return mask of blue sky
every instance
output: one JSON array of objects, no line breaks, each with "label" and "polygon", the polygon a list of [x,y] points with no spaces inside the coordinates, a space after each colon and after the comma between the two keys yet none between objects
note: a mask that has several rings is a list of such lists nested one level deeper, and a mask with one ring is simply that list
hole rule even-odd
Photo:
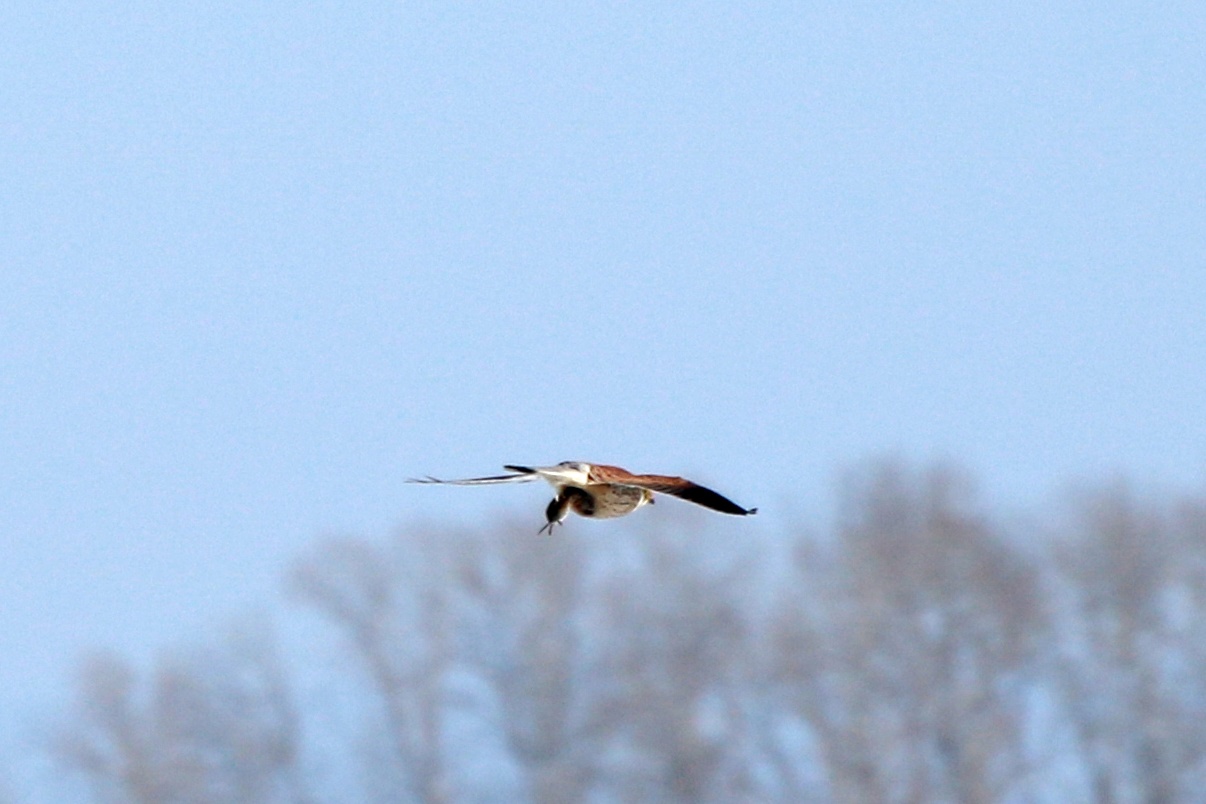
[{"label": "blue sky", "polygon": [[[1201,488],[1206,449],[1206,8],[1199,4],[1054,3],[1025,9],[996,3],[761,5],[342,3],[83,4],[15,2],[0,14],[0,531],[6,547],[0,586],[1,706],[59,696],[81,651],[106,645],[139,656],[189,641],[213,623],[277,599],[284,570],[315,539],[337,532],[372,536],[417,523],[486,524],[499,515],[540,517],[546,493],[532,489],[436,489],[403,485],[407,476],[491,473],[501,464],[583,459],[696,477],[764,513],[742,526],[775,529],[830,510],[841,470],[876,454],[958,461],[973,470],[994,505],[1031,506],[1073,480],[1124,475],[1155,486]],[[596,534],[602,525],[574,520],[564,537]]]}]

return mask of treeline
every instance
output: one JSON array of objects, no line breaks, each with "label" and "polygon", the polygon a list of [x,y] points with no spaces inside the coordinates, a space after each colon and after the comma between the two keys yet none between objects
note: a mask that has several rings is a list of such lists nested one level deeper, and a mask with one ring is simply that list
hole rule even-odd
[{"label": "treeline", "polygon": [[95,657],[81,667],[75,705],[55,731],[51,753],[100,802],[575,802],[1186,802],[1202,800],[1206,786],[1206,500],[1144,498],[1121,484],[1083,493],[1056,512],[1030,521],[994,522],[957,472],[880,466],[851,479],[830,531],[772,535],[722,518],[651,516],[538,536],[526,525],[472,533],[414,529],[386,542],[349,539],[327,542],[299,561],[288,582],[291,597],[325,624],[301,661],[327,679],[299,694],[297,657],[261,628],[162,661],[141,675],[118,657]]}]

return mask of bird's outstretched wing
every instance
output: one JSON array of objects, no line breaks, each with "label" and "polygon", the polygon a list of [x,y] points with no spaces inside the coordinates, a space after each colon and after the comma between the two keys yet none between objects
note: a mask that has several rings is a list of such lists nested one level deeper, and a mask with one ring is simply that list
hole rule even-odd
[{"label": "bird's outstretched wing", "polygon": [[481,485],[507,483],[517,483],[530,482],[539,478],[539,474],[529,473],[511,474],[485,477],[458,479],[441,479],[429,476],[422,478],[413,478],[406,481],[412,483],[458,485]]},{"label": "bird's outstretched wing", "polygon": [[507,465],[503,467],[514,474],[472,478],[447,480],[431,477],[411,479],[407,482],[437,484],[466,485],[475,485],[529,482],[542,479],[557,487],[565,485],[584,485],[587,481],[587,473],[580,465],[567,463],[546,467],[531,467],[515,465]]},{"label": "bird's outstretched wing", "polygon": [[639,487],[652,491],[671,495],[719,512],[735,515],[751,515],[757,513],[757,508],[744,508],[715,491],[680,477],[644,474],[634,474],[618,467],[599,465],[593,465],[591,469],[591,480],[595,482]]}]

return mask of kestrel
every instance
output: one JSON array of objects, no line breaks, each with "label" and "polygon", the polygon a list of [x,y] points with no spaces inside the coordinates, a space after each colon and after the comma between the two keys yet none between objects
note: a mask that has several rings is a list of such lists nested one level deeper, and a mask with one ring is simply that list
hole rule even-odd
[{"label": "kestrel", "polygon": [[653,492],[669,494],[723,513],[742,516],[756,514],[757,508],[746,509],[712,490],[680,477],[645,474],[634,474],[615,466],[566,461],[550,467],[503,466],[514,474],[454,480],[443,480],[432,477],[413,479],[407,482],[439,484],[466,485],[528,482],[543,478],[555,488],[556,495],[546,508],[546,523],[539,531],[551,533],[554,526],[563,523],[571,510],[581,516],[591,518],[611,518],[627,515],[643,505],[654,503]]}]

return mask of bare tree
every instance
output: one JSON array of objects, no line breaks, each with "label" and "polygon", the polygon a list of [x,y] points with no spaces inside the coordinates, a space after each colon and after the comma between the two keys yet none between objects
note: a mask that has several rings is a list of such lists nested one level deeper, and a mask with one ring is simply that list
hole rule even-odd
[{"label": "bare tree", "polygon": [[1062,596],[1059,665],[1064,704],[1076,729],[1095,800],[1107,802],[1171,802],[1195,799],[1206,784],[1206,507],[1192,500],[1170,508],[1143,502],[1123,485],[1084,495],[1055,553]]},{"label": "bare tree", "polygon": [[584,571],[584,557],[581,540],[543,536],[525,528],[508,532],[504,538],[477,539],[459,546],[455,561],[465,604],[461,612],[462,622],[476,622],[482,646],[465,645],[465,653],[476,657],[484,675],[494,687],[503,711],[500,727],[510,754],[527,777],[527,788],[533,801],[553,803],[581,799],[587,779],[583,769],[580,713],[584,693],[581,676],[581,658],[585,624],[581,618]]},{"label": "bare tree", "polygon": [[120,802],[252,802],[305,800],[298,759],[300,725],[275,649],[263,633],[235,635],[224,645],[163,661],[143,683],[128,664],[110,655],[96,655],[82,666],[75,710],[56,732],[52,748],[62,766],[85,777],[98,800]]},{"label": "bare tree", "polygon": [[449,723],[456,718],[472,721],[498,743],[498,764],[518,769],[518,784],[535,801],[562,801],[579,796],[583,782],[573,719],[580,623],[575,619],[582,570],[578,542],[517,530],[490,534],[407,532],[384,549],[355,541],[332,542],[299,567],[293,579],[303,598],[317,607],[350,643],[382,703],[398,774],[406,780],[404,794],[415,801],[444,801],[458,796],[465,782]]},{"label": "bare tree", "polygon": [[917,477],[890,465],[855,483],[836,542],[802,552],[797,589],[807,590],[784,605],[777,628],[777,676],[815,736],[818,754],[835,801],[984,802],[999,800],[1026,777],[1031,767],[1022,738],[1027,711],[1019,686],[1030,672],[1046,626],[1036,571],[1020,553],[1001,540],[974,509],[961,477],[941,468]]},{"label": "bare tree", "polygon": [[[746,630],[731,576],[707,571],[690,557],[696,545],[685,538],[647,532],[632,540],[628,566],[596,541],[593,553],[582,538],[548,537],[517,529],[498,533],[406,533],[385,549],[349,540],[330,544],[299,568],[294,583],[345,635],[383,702],[397,757],[411,783],[405,795],[419,802],[461,797],[464,784],[447,723],[468,713],[493,736],[520,777],[517,790],[537,803],[579,800],[597,788],[616,790],[625,800],[727,800],[723,787],[742,770],[715,719],[734,716]],[[471,678],[476,691],[468,698],[455,692]]]},{"label": "bare tree", "polygon": [[748,801],[754,788],[742,755],[747,750],[742,695],[754,642],[747,605],[751,597],[749,564],[741,559],[718,561],[716,533],[703,531],[695,520],[674,520],[672,526],[646,529],[630,544],[636,559],[626,567],[613,567],[595,588],[591,611],[593,644],[587,682],[592,689],[588,738],[594,749],[593,771],[601,788],[626,801]]},{"label": "bare tree", "polygon": [[404,790],[410,799],[429,803],[447,800],[445,772],[440,755],[440,684],[451,654],[446,631],[447,606],[446,587],[440,582],[447,576],[433,542],[399,542],[384,549],[359,540],[332,541],[297,566],[292,578],[294,589],[307,601],[322,611],[348,641],[354,657],[367,671],[382,707],[389,768],[372,768],[382,798],[397,798]]}]

